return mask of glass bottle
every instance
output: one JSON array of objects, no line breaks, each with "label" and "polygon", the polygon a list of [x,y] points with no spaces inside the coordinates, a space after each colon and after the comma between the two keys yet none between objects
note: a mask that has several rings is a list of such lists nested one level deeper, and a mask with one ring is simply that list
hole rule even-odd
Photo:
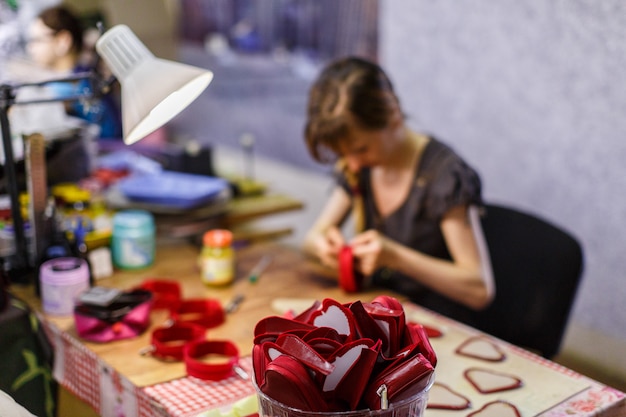
[{"label": "glass bottle", "polygon": [[202,281],[208,285],[224,285],[229,284],[234,280],[235,272],[235,268],[234,251],[232,247],[233,236],[231,231],[220,229],[214,229],[206,232],[203,237],[203,247],[200,260],[202,275]]}]

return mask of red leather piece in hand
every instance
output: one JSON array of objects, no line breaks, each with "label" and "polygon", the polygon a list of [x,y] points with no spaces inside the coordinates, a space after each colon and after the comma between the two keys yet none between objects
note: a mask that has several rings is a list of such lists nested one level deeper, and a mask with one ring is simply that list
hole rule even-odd
[{"label": "red leather piece in hand", "polygon": [[351,247],[347,245],[342,247],[338,256],[339,268],[339,286],[345,291],[351,293],[362,291],[363,281],[363,275],[355,269],[354,259]]}]

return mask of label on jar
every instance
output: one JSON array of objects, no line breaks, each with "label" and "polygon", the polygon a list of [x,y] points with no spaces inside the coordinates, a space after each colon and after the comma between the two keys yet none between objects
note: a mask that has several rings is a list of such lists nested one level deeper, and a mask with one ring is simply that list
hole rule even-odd
[{"label": "label on jar", "polygon": [[232,257],[203,257],[202,262],[202,279],[205,284],[214,285],[221,285],[230,283],[234,278],[234,263]]},{"label": "label on jar", "polygon": [[117,244],[114,249],[113,254],[115,264],[121,268],[140,268],[150,266],[154,259],[154,240],[150,237],[144,238],[117,238],[116,241]]}]

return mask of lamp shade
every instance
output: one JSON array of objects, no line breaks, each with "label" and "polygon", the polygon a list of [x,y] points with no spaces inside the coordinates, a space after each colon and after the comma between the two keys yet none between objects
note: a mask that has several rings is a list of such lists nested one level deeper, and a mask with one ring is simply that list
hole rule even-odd
[{"label": "lamp shade", "polygon": [[155,57],[130,29],[124,25],[117,25],[103,34],[96,43],[96,49],[120,83],[121,87],[121,105],[124,142],[130,144],[137,142],[169,121],[196,99],[209,84],[213,77],[213,73],[207,70]]}]

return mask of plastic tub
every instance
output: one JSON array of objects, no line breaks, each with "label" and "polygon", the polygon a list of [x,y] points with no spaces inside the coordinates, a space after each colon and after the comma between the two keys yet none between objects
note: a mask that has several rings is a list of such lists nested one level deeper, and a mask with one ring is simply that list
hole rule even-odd
[{"label": "plastic tub", "polygon": [[138,269],[147,267],[153,264],[155,253],[155,229],[154,218],[150,212],[143,210],[124,210],[115,214],[113,218],[113,227],[111,244],[113,264],[120,269]]}]

